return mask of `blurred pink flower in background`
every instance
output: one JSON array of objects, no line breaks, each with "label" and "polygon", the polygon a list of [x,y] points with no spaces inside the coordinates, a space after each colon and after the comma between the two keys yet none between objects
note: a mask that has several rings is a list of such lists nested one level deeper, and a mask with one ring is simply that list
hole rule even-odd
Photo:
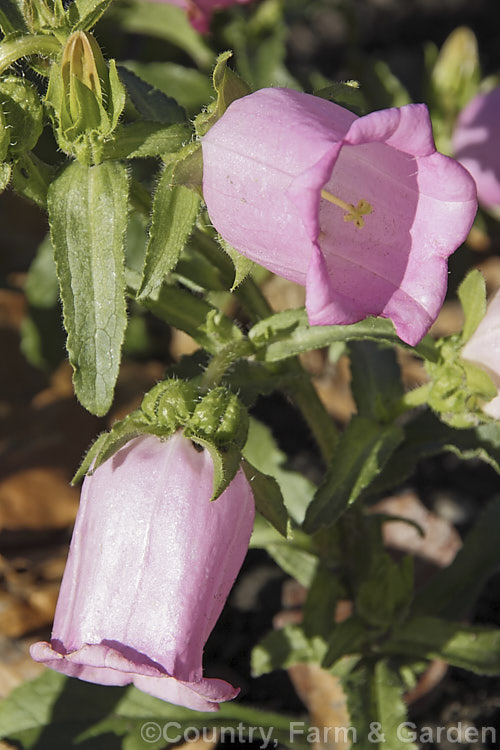
[{"label": "blurred pink flower in background", "polygon": [[447,259],[466,238],[477,209],[475,183],[466,170],[454,160],[436,152],[427,108],[420,103],[379,111],[360,117],[329,101],[287,89],[264,89],[235,101],[202,140],[204,169],[203,191],[211,221],[225,240],[243,254],[279,275],[306,286],[306,307],[311,325],[350,324],[374,314],[392,319],[401,340],[414,345],[424,336],[439,313],[447,288]]},{"label": "blurred pink flower in background", "polygon": [[476,182],[479,202],[488,208],[500,207],[500,88],[496,88],[489,93],[476,95],[462,111],[457,121],[452,140],[453,147],[456,158],[468,169]]},{"label": "blurred pink flower in background", "polygon": [[[491,378],[496,388],[500,391],[500,290],[498,290],[489,303],[484,317],[462,350],[462,358],[473,363],[485,371]],[[500,395],[496,395],[491,401],[484,404],[483,411],[490,416],[496,419],[500,419]]]},{"label": "blurred pink flower in background", "polygon": [[51,643],[37,642],[31,649],[32,658],[60,672],[97,684],[118,685],[133,683],[142,691],[171,702],[201,711],[217,711],[219,702],[234,698],[240,691],[223,680],[202,677],[202,656],[204,645],[220,614],[247,551],[254,518],[254,502],[250,487],[241,469],[217,501],[212,502],[213,461],[208,450],[198,452],[187,438],[178,432],[165,441],[149,435],[133,439],[83,481],[81,503],[57,605]]},{"label": "blurred pink flower in background", "polygon": [[188,16],[191,23],[194,28],[201,33],[207,33],[209,29],[212,13],[230,6],[238,4],[246,4],[252,0],[154,0],[158,2],[165,2],[182,8],[187,11]]}]

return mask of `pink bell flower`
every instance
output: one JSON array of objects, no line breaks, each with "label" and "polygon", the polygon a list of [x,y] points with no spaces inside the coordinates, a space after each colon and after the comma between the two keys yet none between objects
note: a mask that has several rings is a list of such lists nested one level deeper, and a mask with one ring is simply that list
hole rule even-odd
[{"label": "pink bell flower", "polygon": [[[490,377],[494,385],[500,393],[500,290],[498,290],[489,303],[484,317],[462,350],[462,358],[476,365],[485,371]],[[496,419],[500,419],[500,394],[483,405],[483,411],[488,415]]]},{"label": "pink bell flower", "polygon": [[252,0],[156,0],[165,2],[183,8],[187,13],[192,26],[199,32],[203,34],[208,33],[210,25],[211,16],[213,12],[237,4],[245,4]]},{"label": "pink bell flower", "polygon": [[438,315],[447,287],[447,257],[466,239],[477,209],[475,185],[467,171],[455,161],[436,152],[427,107],[421,103],[379,111],[360,117],[327,100],[285,89],[263,89],[233,102],[202,140],[204,170],[203,191],[211,221],[222,237],[241,253],[279,275],[306,286],[306,307],[311,325],[350,324],[372,315],[393,319],[399,338],[413,346],[422,338]]},{"label": "pink bell flower", "polygon": [[489,209],[500,206],[500,135],[498,125],[500,117],[500,87],[486,94],[480,94],[473,98],[462,111],[459,117],[453,134],[452,141],[455,156],[470,172],[476,183],[479,202]]},{"label": "pink bell flower", "polygon": [[147,434],[130,441],[84,480],[81,502],[57,605],[51,641],[35,643],[31,648],[32,658],[64,674],[99,684],[123,686],[132,683],[141,690],[159,698],[200,711],[217,711],[219,702],[234,698],[240,691],[223,680],[202,677],[202,656],[204,645],[221,612],[246,553],[254,519],[254,501],[250,486],[241,469],[218,499],[212,503],[213,462],[207,450],[200,452],[179,431],[165,441]]}]

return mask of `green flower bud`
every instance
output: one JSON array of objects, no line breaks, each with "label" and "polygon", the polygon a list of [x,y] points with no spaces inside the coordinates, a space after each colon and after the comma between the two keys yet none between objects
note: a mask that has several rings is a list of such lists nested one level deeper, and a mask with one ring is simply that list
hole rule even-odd
[{"label": "green flower bud", "polygon": [[456,113],[477,93],[480,77],[479,58],[477,40],[473,31],[467,27],[458,27],[448,36],[441,49],[432,73],[432,80],[437,93],[445,99],[441,103],[443,107],[449,111]]},{"label": "green flower bud", "polygon": [[180,380],[169,380],[158,384],[145,395],[141,405],[141,410],[148,420],[155,423],[161,428],[166,428],[168,432],[175,431],[179,426],[187,424],[195,408],[196,398],[196,392],[194,387],[191,383]]},{"label": "green flower bud", "polygon": [[116,127],[125,102],[125,90],[118,77],[114,61],[110,61],[108,66],[96,41],[92,35],[83,31],[76,31],[69,37],[64,48],[61,62],[52,66],[47,93],[47,103],[50,105],[59,145],[67,153],[75,156],[84,164],[98,163],[101,159],[103,146]]},{"label": "green flower bud", "polygon": [[[61,71],[64,93],[64,104],[69,110],[68,114],[71,121],[77,124],[82,118],[82,110],[87,103],[95,101],[97,112],[88,112],[88,118],[95,116],[95,127],[99,125],[100,121],[99,104],[103,106],[103,93],[101,85],[101,78],[105,87],[108,78],[107,69],[100,49],[96,41],[91,35],[79,30],[70,36],[64,50],[61,65]],[[94,94],[94,98],[82,93],[82,84]],[[90,119],[85,123],[87,127],[91,126]]]},{"label": "green flower bud", "polygon": [[248,415],[245,408],[234,394],[223,387],[217,387],[204,396],[195,408],[194,413],[186,429],[186,434],[199,437],[221,448],[231,445],[235,445],[241,448],[245,443],[248,431]]}]

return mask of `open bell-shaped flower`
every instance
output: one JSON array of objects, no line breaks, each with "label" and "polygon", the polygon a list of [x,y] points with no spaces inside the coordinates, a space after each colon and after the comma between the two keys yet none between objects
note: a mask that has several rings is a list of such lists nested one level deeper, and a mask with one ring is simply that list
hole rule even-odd
[{"label": "open bell-shaped flower", "polygon": [[498,126],[500,115],[500,87],[489,92],[475,96],[460,113],[452,138],[454,153],[456,157],[472,175],[476,183],[479,202],[487,208],[491,209],[500,207],[500,136]]},{"label": "open bell-shaped flower", "polygon": [[467,171],[454,160],[436,152],[427,107],[421,104],[377,111],[361,118],[329,101],[287,89],[263,89],[234,102],[203,138],[203,193],[213,226],[235,249],[279,275],[306,286],[306,307],[311,325],[350,324],[372,315],[391,318],[401,339],[414,346],[437,318],[447,287],[447,258],[466,238],[477,209],[475,185]]},{"label": "open bell-shaped flower", "polygon": [[219,616],[246,553],[254,519],[254,502],[250,486],[241,469],[216,501],[212,502],[214,465],[209,450],[199,450],[179,431],[165,441],[149,434],[132,439],[84,480],[82,497],[56,611],[51,641],[32,645],[31,657],[62,673],[99,684],[124,685],[131,683],[146,693],[183,706],[204,711],[218,710],[218,703],[235,697],[239,691],[223,680],[202,677],[202,656],[204,645]]},{"label": "open bell-shaped flower", "polygon": [[500,289],[493,297],[489,303],[485,315],[461,351],[461,355],[463,359],[477,366],[488,374],[494,386],[498,391],[497,395],[483,405],[483,410],[485,414],[496,419],[500,419]]},{"label": "open bell-shaped flower", "polygon": [[209,32],[211,16],[213,12],[219,10],[238,4],[245,4],[252,0],[158,0],[183,8],[187,13],[192,26],[200,33],[205,34]]}]

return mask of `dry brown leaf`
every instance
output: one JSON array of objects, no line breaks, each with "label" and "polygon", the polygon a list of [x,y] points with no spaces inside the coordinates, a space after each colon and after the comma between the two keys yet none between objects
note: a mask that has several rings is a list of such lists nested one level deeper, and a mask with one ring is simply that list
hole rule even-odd
[{"label": "dry brown leaf", "polygon": [[0,484],[0,528],[12,530],[17,529],[60,529],[72,524],[76,516],[79,500],[79,489],[68,486],[69,474],[62,469],[39,467],[24,470],[6,477]]},{"label": "dry brown leaf", "polygon": [[385,545],[390,548],[418,558],[434,567],[445,567],[450,564],[456,555],[462,544],[459,534],[450,523],[428,510],[413,491],[409,490],[396,495],[386,498],[372,506],[369,511],[381,513],[408,519],[416,523],[424,533],[423,538],[415,527],[403,521],[394,521],[383,523],[383,536]]},{"label": "dry brown leaf", "polygon": [[299,696],[308,709],[310,716],[310,726],[320,730],[320,742],[312,742],[312,746],[320,750],[327,748],[331,750],[347,750],[350,746],[349,736],[347,731],[350,725],[350,721],[346,698],[339,679],[314,664],[297,664],[287,670]]}]

